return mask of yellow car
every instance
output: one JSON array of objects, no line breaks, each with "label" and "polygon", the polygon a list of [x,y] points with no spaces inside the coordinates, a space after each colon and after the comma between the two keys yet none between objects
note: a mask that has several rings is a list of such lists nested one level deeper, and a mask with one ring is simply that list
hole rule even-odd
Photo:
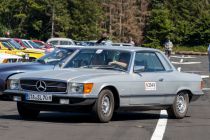
[{"label": "yellow car", "polygon": [[31,62],[32,61],[43,56],[44,54],[45,56],[44,50],[39,50],[28,48],[24,48],[18,43],[13,39],[7,38],[0,38],[0,42],[7,42],[10,46],[11,47],[14,49],[22,52],[25,53],[26,59],[28,58]]},{"label": "yellow car", "polygon": [[25,53],[19,50],[15,49],[12,47],[6,42],[0,42],[0,53],[4,53],[8,54],[15,55],[23,57],[25,57]]}]

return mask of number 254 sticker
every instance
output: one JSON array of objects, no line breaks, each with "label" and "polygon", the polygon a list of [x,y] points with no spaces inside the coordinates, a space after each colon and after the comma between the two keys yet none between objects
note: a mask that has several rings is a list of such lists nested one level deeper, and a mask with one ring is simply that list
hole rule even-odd
[{"label": "number 254 sticker", "polygon": [[145,90],[156,90],[156,82],[145,82]]}]

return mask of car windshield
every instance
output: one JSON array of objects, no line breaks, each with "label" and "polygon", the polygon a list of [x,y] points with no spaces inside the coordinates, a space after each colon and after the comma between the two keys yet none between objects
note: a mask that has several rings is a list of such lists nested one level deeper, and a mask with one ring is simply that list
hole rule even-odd
[{"label": "car windshield", "polygon": [[23,43],[25,47],[29,48],[33,48],[25,41],[22,41],[22,43]]},{"label": "car windshield", "polygon": [[56,48],[54,51],[48,54],[47,54],[40,58],[36,60],[38,62],[43,64],[56,65],[61,62],[63,62],[77,49],[75,48]]},{"label": "car windshield", "polygon": [[127,71],[128,67],[130,63],[131,53],[127,51],[114,50],[98,49],[81,49],[74,57],[74,58],[69,61],[64,67],[65,68],[73,67],[76,68],[87,68],[104,69],[110,69],[114,70]]},{"label": "car windshield", "polygon": [[37,44],[32,41],[28,41],[28,42],[32,47],[33,45],[33,48],[37,49],[41,49],[43,47],[41,47]]},{"label": "car windshield", "polygon": [[22,46],[12,39],[8,40],[7,42],[17,49],[21,50],[22,48]]},{"label": "car windshield", "polygon": [[41,42],[33,42],[40,46],[43,46],[45,44]]},{"label": "car windshield", "polygon": [[22,48],[17,42],[12,39],[8,39],[6,40],[1,40],[2,44],[6,45],[4,46],[6,47],[10,46],[10,48],[14,49],[14,48],[19,50],[20,49]]},{"label": "car windshield", "polygon": [[13,49],[13,47],[6,42],[2,42],[3,46],[7,48],[8,49]]}]

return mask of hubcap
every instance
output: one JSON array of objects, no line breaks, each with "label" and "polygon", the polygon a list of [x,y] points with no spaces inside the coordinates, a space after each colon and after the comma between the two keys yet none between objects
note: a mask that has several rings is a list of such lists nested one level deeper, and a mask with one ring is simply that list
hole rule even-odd
[{"label": "hubcap", "polygon": [[180,113],[184,113],[186,109],[186,101],[183,95],[178,95],[177,98],[177,109]]},{"label": "hubcap", "polygon": [[108,96],[104,96],[102,100],[102,110],[103,114],[108,114],[110,109],[110,100]]}]

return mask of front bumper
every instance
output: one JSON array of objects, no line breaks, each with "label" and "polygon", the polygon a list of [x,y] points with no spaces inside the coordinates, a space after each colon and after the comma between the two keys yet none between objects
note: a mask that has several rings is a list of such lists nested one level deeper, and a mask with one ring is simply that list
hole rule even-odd
[{"label": "front bumper", "polygon": [[[52,94],[52,101],[36,101],[26,100],[26,94],[19,93],[5,92],[4,91],[3,97],[8,101],[15,101],[14,98],[15,97],[19,97],[20,101],[19,99],[18,102],[22,102],[26,104],[32,108],[39,109],[37,110],[55,111],[69,111],[73,109],[73,110],[77,108],[85,108],[90,107],[94,104],[97,99],[98,98],[88,97],[73,97],[69,96],[66,94],[59,94],[61,95],[56,94]],[[70,102],[64,104],[59,101],[62,99],[66,99]]]}]

